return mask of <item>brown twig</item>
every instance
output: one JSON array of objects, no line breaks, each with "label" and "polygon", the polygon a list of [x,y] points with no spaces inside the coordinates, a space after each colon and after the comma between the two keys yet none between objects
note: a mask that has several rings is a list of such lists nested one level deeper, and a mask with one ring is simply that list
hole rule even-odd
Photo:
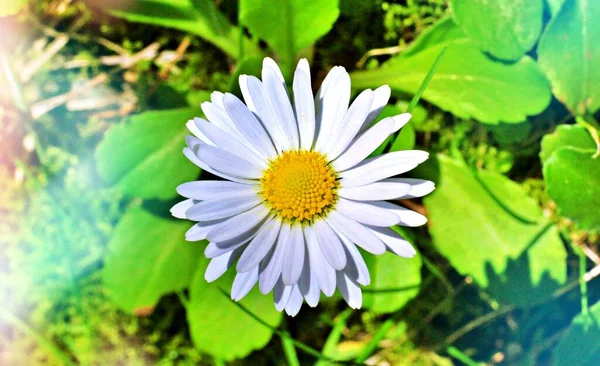
[{"label": "brown twig", "polygon": [[171,61],[167,63],[163,69],[159,74],[159,78],[163,79],[163,80],[167,79],[172,67],[182,58],[185,52],[189,46],[191,41],[189,36],[186,36],[179,45],[176,50],[175,55]]}]

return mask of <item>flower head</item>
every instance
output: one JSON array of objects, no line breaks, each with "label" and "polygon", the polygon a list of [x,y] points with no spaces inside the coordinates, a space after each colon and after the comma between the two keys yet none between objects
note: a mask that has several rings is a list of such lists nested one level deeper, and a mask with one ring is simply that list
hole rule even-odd
[{"label": "flower head", "polygon": [[370,126],[390,97],[390,87],[383,86],[375,90],[365,90],[350,104],[350,77],[343,67],[333,67],[315,97],[312,92],[309,66],[305,59],[300,60],[293,79],[293,96],[290,101],[280,69],[271,58],[263,61],[262,80],[242,74],[240,84],[245,104],[232,94],[216,92],[201,106],[208,120],[196,118],[186,124],[194,136],[188,136],[184,153],[193,163],[224,180],[206,180],[184,183],[176,190],[187,199],[172,207],[172,215],[197,222],[185,235],[189,241],[209,240],[204,254],[211,259],[205,274],[206,281],[214,281],[235,264],[237,272],[230,294],[235,301],[242,299],[257,283],[263,295],[273,291],[275,307],[293,316],[297,314],[305,300],[312,307],[318,304],[321,292],[330,297],[338,289],[351,307],[358,308],[362,305],[361,285],[368,285],[370,281],[368,269],[357,247],[376,255],[389,251],[404,257],[413,257],[416,252],[408,242],[389,227],[394,225],[417,226],[427,222],[424,216],[388,201],[426,195],[434,189],[433,183],[425,180],[392,177],[409,171],[427,159],[427,152],[412,150],[395,152],[367,158],[388,136],[398,131],[412,116],[406,113],[384,119]]}]

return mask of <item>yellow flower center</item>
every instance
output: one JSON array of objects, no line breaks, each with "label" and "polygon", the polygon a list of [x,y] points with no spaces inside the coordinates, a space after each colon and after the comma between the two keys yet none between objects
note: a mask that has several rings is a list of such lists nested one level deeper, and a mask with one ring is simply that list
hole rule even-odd
[{"label": "yellow flower center", "polygon": [[325,156],[315,151],[291,150],[284,152],[270,163],[269,167],[265,170],[261,180],[261,194],[271,208],[277,215],[285,220],[303,224],[312,222],[315,218],[325,215],[333,206],[338,198],[336,192],[339,186],[335,171],[327,163]]}]

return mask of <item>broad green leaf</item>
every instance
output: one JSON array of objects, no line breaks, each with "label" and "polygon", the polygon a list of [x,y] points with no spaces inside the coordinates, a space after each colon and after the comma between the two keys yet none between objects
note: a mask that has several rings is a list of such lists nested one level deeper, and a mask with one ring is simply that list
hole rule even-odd
[{"label": "broad green leaf", "polygon": [[407,58],[395,58],[387,62],[379,69],[352,73],[352,86],[357,89],[374,88],[383,84],[389,84],[394,93],[415,93],[430,67],[445,45],[449,45],[446,54],[423,96],[424,99],[462,118],[475,118],[485,123],[496,124],[503,122],[519,123],[525,120],[527,116],[540,113],[549,105],[551,98],[548,82],[533,60],[526,56],[517,62],[509,65],[493,61],[487,57],[468,39],[460,39],[447,43],[441,43]]},{"label": "broad green leaf", "polygon": [[501,144],[506,145],[513,144],[522,141],[528,137],[533,127],[531,122],[524,122],[526,123],[514,124],[510,124],[486,125],[487,129],[491,131],[495,140]]},{"label": "broad green leaf", "polygon": [[544,177],[548,194],[558,207],[559,214],[577,222],[582,229],[600,231],[600,158],[594,158],[595,149],[586,150],[579,148],[567,148],[559,149],[547,159],[543,167]]},{"label": "broad green leaf", "polygon": [[[264,348],[272,337],[272,331],[252,318],[237,306],[228,298],[223,295],[219,287],[229,294],[235,273],[232,268],[214,283],[207,283],[204,278],[204,273],[209,260],[204,260],[194,277],[190,290],[190,302],[187,308],[187,316],[192,340],[198,349],[226,361],[244,357],[254,350]],[[283,315],[275,310],[272,295],[263,295],[255,288],[239,302],[253,313],[273,327],[277,327],[281,321]]]},{"label": "broad green leaf", "polygon": [[595,144],[588,131],[583,127],[579,125],[559,125],[556,129],[554,133],[547,135],[542,139],[540,157],[543,164],[557,151],[562,148],[571,147],[586,150],[590,150],[592,154],[596,148]]},{"label": "broad green leaf", "polygon": [[550,81],[554,95],[575,114],[583,115],[589,112],[593,113],[600,108],[600,57],[600,21],[600,2],[596,0],[570,0],[561,7],[559,12],[549,23],[540,40],[538,47],[538,53],[540,69],[544,71]]},{"label": "broad green leaf", "polygon": [[[389,252],[380,256],[364,255],[365,260],[369,268],[369,272],[371,277],[371,283],[365,289],[363,293],[363,306],[373,311],[380,313],[389,313],[394,312],[400,309],[413,298],[418,294],[421,281],[421,273],[422,259],[419,253],[414,258],[403,258]],[[396,227],[394,229],[406,238],[410,239],[400,228]]]},{"label": "broad green leaf", "polygon": [[568,329],[553,351],[553,365],[564,365],[594,366],[600,364],[600,302],[590,307],[588,316],[581,314],[575,317]]},{"label": "broad green leaf", "polygon": [[542,20],[544,4],[544,0],[451,0],[450,4],[455,21],[480,49],[491,54],[497,58],[509,60],[517,60],[531,49],[536,42],[542,29]]},{"label": "broad green leaf", "polygon": [[417,38],[413,44],[404,51],[400,53],[400,57],[406,57],[411,56],[436,45],[449,42],[455,40],[467,38],[465,34],[456,24],[451,17],[448,17],[440,20],[426,30]]},{"label": "broad green leaf", "polygon": [[243,24],[249,28],[251,34],[265,41],[280,55],[285,71],[289,72],[295,59],[297,52],[311,45],[321,37],[329,32],[339,15],[339,0],[316,0],[312,1],[298,0],[281,0],[275,4],[270,0],[240,0],[240,17]]},{"label": "broad green leaf", "polygon": [[185,124],[189,119],[199,115],[199,109],[178,109],[176,110],[152,111],[133,116],[127,122],[116,125],[107,132],[104,138],[97,148],[95,158],[99,174],[108,183],[113,185],[126,194],[133,197],[167,199],[174,197],[176,193],[175,189],[179,184],[192,180],[198,176],[200,169],[188,161],[182,153],[187,132]]},{"label": "broad green leaf", "polygon": [[434,244],[441,254],[445,256],[459,273],[470,276],[481,286],[502,302],[523,306],[537,303],[546,299],[561,285],[566,282],[566,251],[555,227],[545,219],[535,201],[526,195],[519,185],[496,173],[482,171],[475,175],[466,167],[451,159],[440,156],[439,160],[441,167],[440,180],[435,191],[423,200],[429,214],[430,232],[434,240]]},{"label": "broad green leaf", "polygon": [[410,150],[414,148],[416,139],[416,134],[415,130],[410,123],[403,127],[397,135],[390,148],[390,152],[398,151],[403,150]]},{"label": "broad green leaf", "polygon": [[150,314],[161,296],[174,291],[181,290],[189,286],[202,255],[203,247],[196,243],[189,243],[184,240],[184,235],[190,225],[185,222],[160,218],[139,207],[130,209],[122,218],[117,226],[108,245],[108,251],[102,272],[103,280],[110,293],[111,298],[119,307],[128,312],[138,315],[145,315]]},{"label": "broad green leaf", "polygon": [[0,17],[9,16],[17,14],[20,10],[26,6],[28,2],[27,0],[0,0]]},{"label": "broad green leaf", "polygon": [[257,47],[241,36],[240,29],[230,24],[226,17],[220,13],[213,0],[133,0],[130,5],[110,10],[111,15],[123,18],[131,22],[151,24],[176,29],[196,35],[213,44],[233,58],[240,58],[240,40],[244,40],[244,49],[246,53],[259,54]]},{"label": "broad green leaf", "polygon": [[565,2],[565,0],[546,0],[547,3],[552,16],[556,16],[560,10],[562,6]]}]

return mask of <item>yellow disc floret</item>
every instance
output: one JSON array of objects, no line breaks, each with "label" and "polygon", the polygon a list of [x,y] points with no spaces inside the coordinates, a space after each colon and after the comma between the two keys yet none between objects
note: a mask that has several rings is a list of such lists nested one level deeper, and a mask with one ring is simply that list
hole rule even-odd
[{"label": "yellow disc floret", "polygon": [[279,217],[291,222],[297,222],[302,224],[309,223],[318,217],[325,215],[333,206],[338,198],[336,192],[339,186],[335,171],[327,163],[325,156],[315,151],[292,150],[284,152],[270,163],[269,167],[265,170],[261,180],[261,194],[271,208]]}]

